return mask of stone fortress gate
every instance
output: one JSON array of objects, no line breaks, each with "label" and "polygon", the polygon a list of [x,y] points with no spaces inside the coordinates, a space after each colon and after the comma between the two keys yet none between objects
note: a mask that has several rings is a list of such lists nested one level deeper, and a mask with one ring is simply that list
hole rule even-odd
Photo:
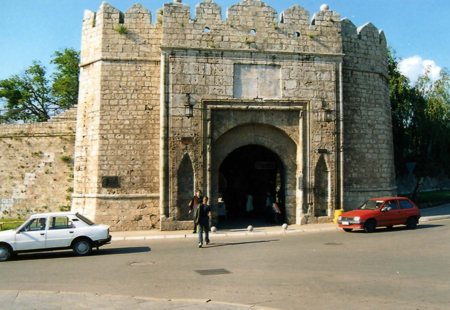
[{"label": "stone fortress gate", "polygon": [[[196,187],[210,197],[215,225],[241,220],[245,215],[245,196],[253,195],[256,221],[263,219],[266,192],[279,200],[283,223],[295,224],[330,221],[335,209],[356,207],[368,197],[396,194],[387,66],[387,48],[384,33],[369,23],[359,28],[324,5],[312,18],[302,7],[295,5],[280,14],[260,0],[244,0],[228,8],[225,21],[218,5],[211,0],[198,3],[192,18],[189,6],[180,0],[166,4],[156,15],[154,24],[150,12],[139,4],[122,13],[104,2],[96,13],[86,11],[83,22],[80,85],[77,120],[72,208],[117,230],[137,230],[155,228],[164,230],[191,229],[192,222],[187,205]],[[225,201],[228,211],[227,218],[218,218],[216,210],[219,195]]]}]

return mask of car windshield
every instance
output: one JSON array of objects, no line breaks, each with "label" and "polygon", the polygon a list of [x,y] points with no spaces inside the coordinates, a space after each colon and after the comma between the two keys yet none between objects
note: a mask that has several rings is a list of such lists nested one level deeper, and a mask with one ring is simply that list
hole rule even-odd
[{"label": "car windshield", "polygon": [[76,216],[80,219],[87,224],[91,226],[92,225],[94,225],[94,223],[90,220],[82,215],[78,213],[76,213]]},{"label": "car windshield", "polygon": [[375,210],[379,208],[383,203],[383,201],[368,200],[357,209],[364,210]]}]

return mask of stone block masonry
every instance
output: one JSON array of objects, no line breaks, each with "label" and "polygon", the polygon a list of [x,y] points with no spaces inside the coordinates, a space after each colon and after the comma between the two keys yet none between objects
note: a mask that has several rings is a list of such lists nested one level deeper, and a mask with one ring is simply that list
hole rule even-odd
[{"label": "stone block masonry", "polygon": [[71,197],[73,190],[73,164],[75,133],[75,126],[74,109],[60,116],[45,123],[30,124],[0,125],[0,218],[24,218],[33,213],[69,210],[71,205]]},{"label": "stone block masonry", "polygon": [[[138,3],[123,13],[104,2],[97,12],[86,12],[83,21],[80,71],[80,86],[74,149],[70,149],[74,133],[50,138],[31,134],[30,140],[10,135],[0,141],[11,145],[9,152],[2,153],[3,161],[14,160],[14,151],[26,151],[25,144],[30,143],[27,163],[16,160],[15,165],[24,167],[2,191],[1,209],[9,208],[20,197],[30,195],[32,186],[39,177],[47,192],[54,185],[46,175],[71,168],[57,158],[74,154],[72,208],[97,221],[111,225],[112,230],[192,229],[192,222],[186,208],[194,189],[199,188],[208,196],[213,207],[213,224],[222,225],[214,207],[219,197],[224,198],[233,218],[243,219],[242,197],[253,191],[257,209],[268,192],[278,199],[284,222],[299,224],[330,221],[336,208],[353,209],[368,196],[395,195],[395,182],[387,68],[387,44],[383,33],[370,23],[359,28],[326,7],[312,16],[299,5],[294,5],[280,14],[260,0],[243,0],[228,8],[227,18],[223,21],[220,7],[213,1],[202,1],[196,6],[194,19],[188,6],[178,0],[164,5],[152,23],[151,13]],[[9,177],[13,171],[2,163],[3,174]],[[62,123],[41,126],[62,126],[57,132],[64,131]],[[54,180],[63,180],[67,175],[54,176]],[[62,187],[69,193],[70,186],[65,183]]]},{"label": "stone block masonry", "polygon": [[[329,221],[335,208],[354,208],[366,196],[395,193],[387,75],[385,35],[371,24],[358,28],[325,6],[311,17],[302,7],[295,5],[280,14],[262,1],[244,0],[228,8],[227,18],[223,21],[220,7],[213,1],[202,1],[196,6],[195,17],[191,18],[190,8],[178,0],[164,5],[157,15],[155,24],[151,24],[151,13],[139,4],[122,13],[104,2],[97,13],[87,12],[84,17],[81,56],[80,92],[75,153],[73,209],[120,229],[131,230],[157,227],[163,229],[186,229],[190,224],[185,207],[194,188],[199,188],[215,202],[220,194],[219,188],[236,201],[241,192],[225,177],[233,176],[234,171],[223,171],[223,164],[231,153],[241,148],[256,145],[272,155],[278,171],[277,179],[261,183],[271,191],[279,191],[283,200],[284,220],[291,224]],[[377,151],[370,150],[371,145],[378,145]],[[376,176],[369,180],[366,175]]]}]

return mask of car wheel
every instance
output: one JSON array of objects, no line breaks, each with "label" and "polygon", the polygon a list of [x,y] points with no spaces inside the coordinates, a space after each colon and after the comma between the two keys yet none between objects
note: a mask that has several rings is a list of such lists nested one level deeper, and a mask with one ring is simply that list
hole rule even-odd
[{"label": "car wheel", "polygon": [[417,219],[415,217],[412,217],[408,218],[406,223],[407,229],[416,229],[417,225]]},{"label": "car wheel", "polygon": [[8,245],[4,244],[0,244],[0,261],[5,261],[9,259],[12,255],[12,251],[10,247]]},{"label": "car wheel", "polygon": [[376,224],[375,220],[369,220],[365,222],[364,226],[364,230],[366,233],[370,233],[374,232],[376,228]]},{"label": "car wheel", "polygon": [[346,232],[350,232],[354,229],[350,228],[344,228],[342,229]]},{"label": "car wheel", "polygon": [[75,241],[74,242],[72,248],[75,255],[80,256],[88,255],[90,254],[92,250],[92,246],[91,242],[87,239],[79,239]]}]

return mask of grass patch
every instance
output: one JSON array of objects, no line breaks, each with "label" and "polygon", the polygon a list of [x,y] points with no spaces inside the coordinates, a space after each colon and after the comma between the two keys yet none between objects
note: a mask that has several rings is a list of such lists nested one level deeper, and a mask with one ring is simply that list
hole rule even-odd
[{"label": "grass patch", "polygon": [[448,191],[440,191],[420,192],[418,193],[416,201],[422,208],[434,206],[446,203],[450,203],[450,190],[446,190]]},{"label": "grass patch", "polygon": [[18,227],[24,222],[23,220],[15,219],[0,219],[0,230],[7,230],[14,229]]}]

